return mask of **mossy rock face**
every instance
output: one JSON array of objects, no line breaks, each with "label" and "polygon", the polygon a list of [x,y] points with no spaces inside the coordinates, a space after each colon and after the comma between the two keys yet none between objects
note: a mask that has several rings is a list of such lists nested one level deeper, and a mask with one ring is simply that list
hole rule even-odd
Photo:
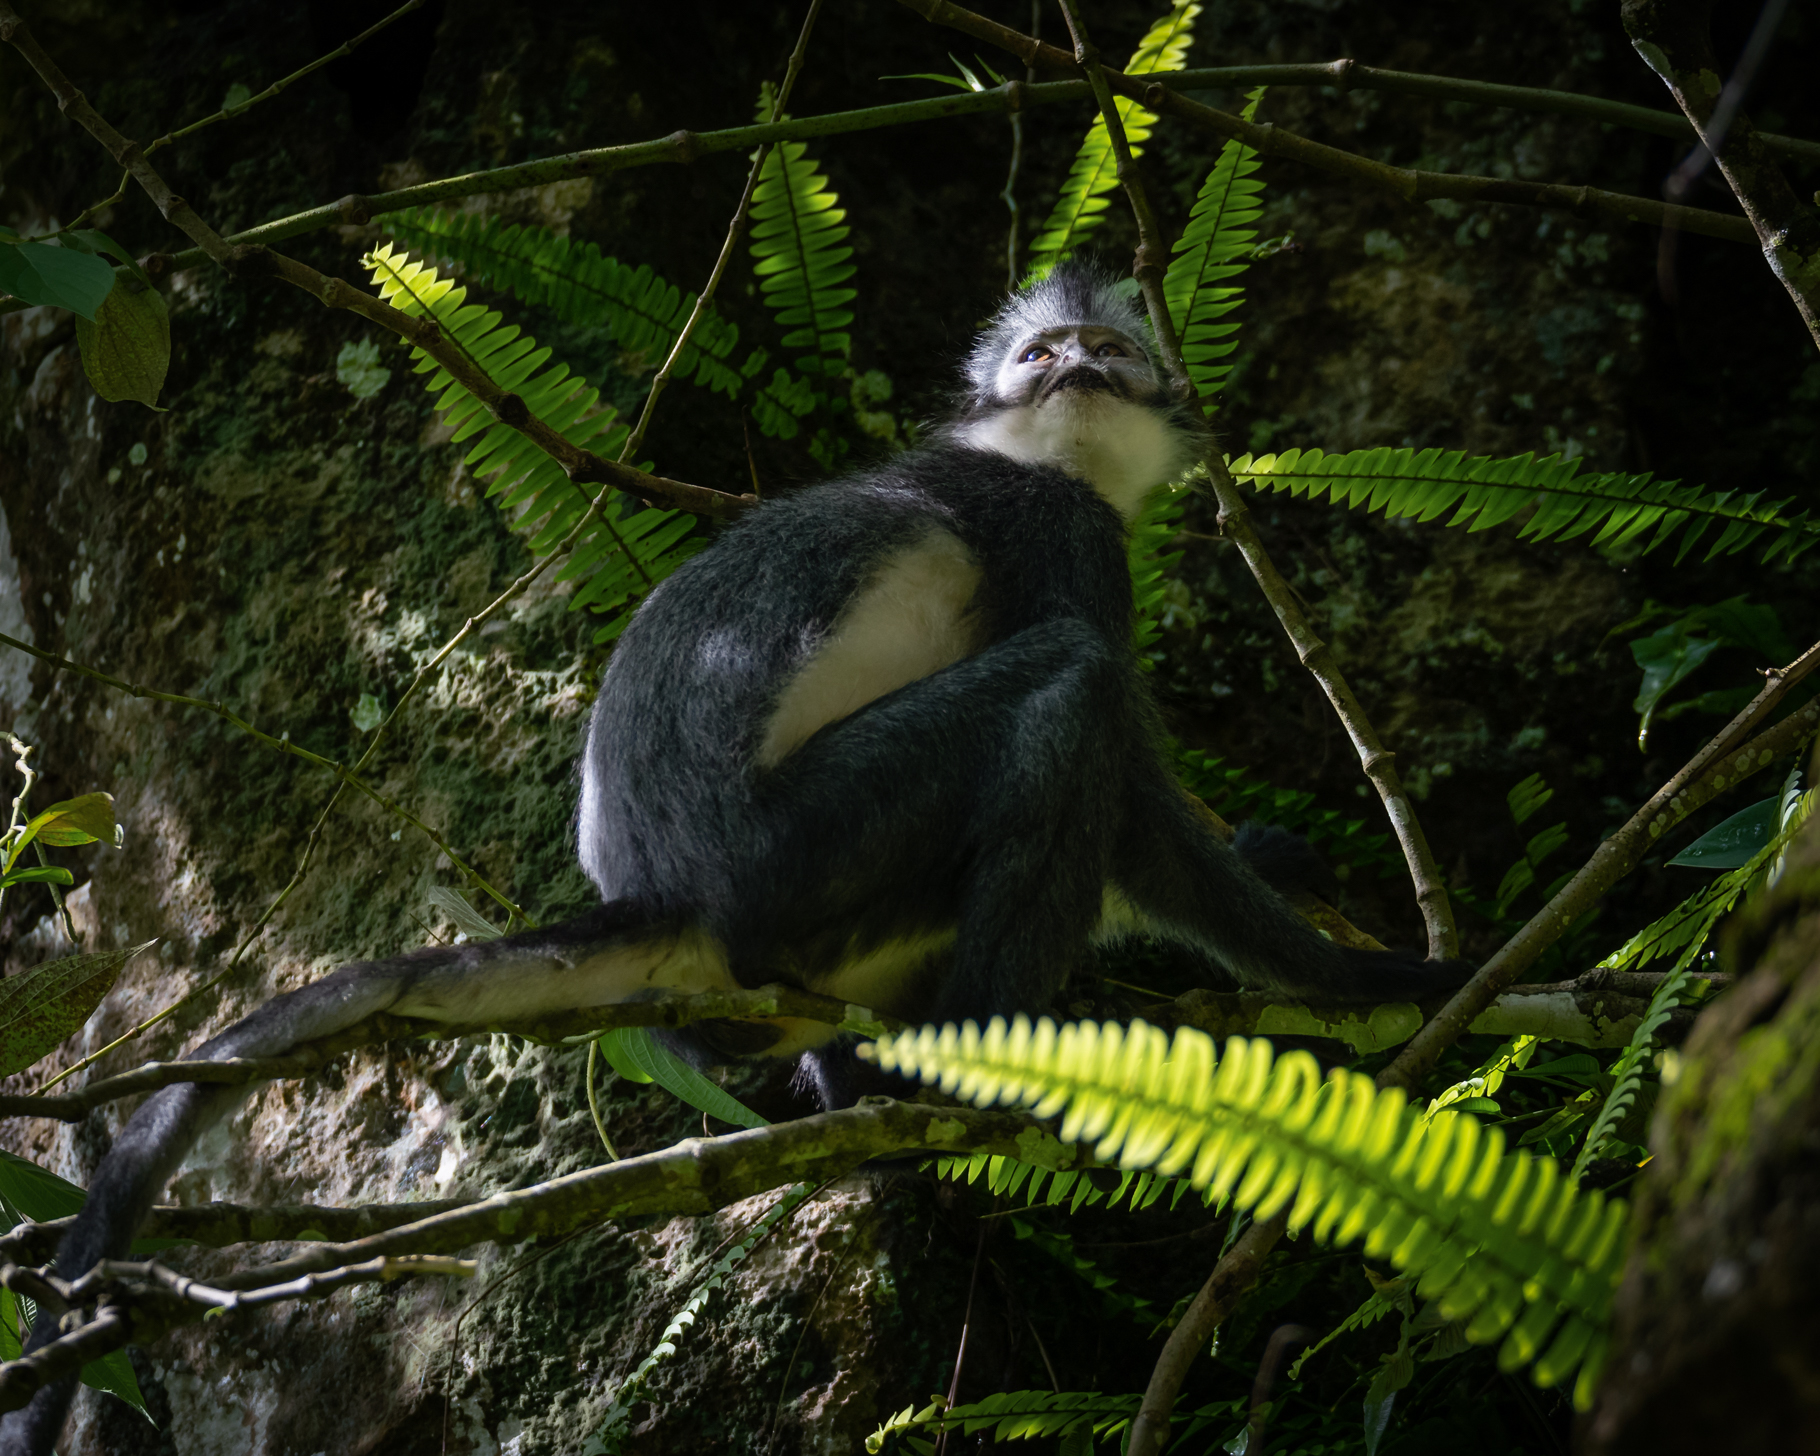
[{"label": "mossy rock face", "polygon": [[1802,1449],[1820,1432],[1820,1343],[1813,1318],[1820,1307],[1820,939],[1820,826],[1817,819],[1795,841],[1778,884],[1731,928],[1727,967],[1742,979],[1698,1020],[1655,1113],[1649,1164],[1636,1207],[1633,1250],[1619,1300],[1616,1342],[1590,1426],[1592,1452],[1623,1453],[1718,1446],[1742,1452]]}]

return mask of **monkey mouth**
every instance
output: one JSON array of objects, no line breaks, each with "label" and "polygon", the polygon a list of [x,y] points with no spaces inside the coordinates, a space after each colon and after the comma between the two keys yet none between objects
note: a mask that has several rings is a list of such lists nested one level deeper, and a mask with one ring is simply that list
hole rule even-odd
[{"label": "monkey mouth", "polygon": [[1038,396],[1039,404],[1066,391],[1079,391],[1085,393],[1105,392],[1119,398],[1123,393],[1118,383],[1107,375],[1089,366],[1078,366],[1050,375],[1044,382]]}]

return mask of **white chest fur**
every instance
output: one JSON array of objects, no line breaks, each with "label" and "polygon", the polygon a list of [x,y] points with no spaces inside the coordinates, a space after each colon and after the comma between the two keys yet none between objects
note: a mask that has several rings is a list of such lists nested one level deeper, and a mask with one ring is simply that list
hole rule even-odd
[{"label": "white chest fur", "polygon": [[885,563],[852,598],[827,638],[783,689],[757,755],[760,766],[773,767],[821,727],[846,716],[879,697],[921,679],[979,650],[979,620],[973,604],[982,579],[979,568],[968,548],[952,534],[936,528]]},{"label": "white chest fur", "polygon": [[962,427],[958,434],[963,443],[1025,462],[1051,465],[1088,481],[1101,496],[1128,518],[1135,515],[1150,490],[1180,473],[1189,463],[1187,441],[1156,411],[1103,393],[1069,390],[1040,403],[1008,408]]}]

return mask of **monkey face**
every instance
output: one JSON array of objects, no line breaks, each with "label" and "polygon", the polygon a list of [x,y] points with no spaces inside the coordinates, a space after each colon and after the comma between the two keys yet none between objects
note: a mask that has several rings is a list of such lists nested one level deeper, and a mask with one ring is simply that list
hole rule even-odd
[{"label": "monkey face", "polygon": [[1125,332],[1104,324],[1085,323],[1044,329],[1023,339],[1003,360],[994,381],[997,401],[1005,406],[1033,405],[1040,409],[1054,401],[1070,407],[1097,395],[1132,404],[1157,406],[1167,402],[1145,350]]}]

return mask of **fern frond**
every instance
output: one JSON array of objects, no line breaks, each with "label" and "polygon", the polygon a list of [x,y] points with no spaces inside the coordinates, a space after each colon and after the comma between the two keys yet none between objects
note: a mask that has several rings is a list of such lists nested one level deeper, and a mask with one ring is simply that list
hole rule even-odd
[{"label": "fern frond", "polygon": [[664,1330],[656,1346],[616,1390],[608,1410],[594,1437],[599,1448],[612,1456],[621,1451],[630,1432],[633,1408],[648,1398],[647,1386],[659,1365],[676,1354],[679,1346],[714,1292],[757,1245],[781,1220],[791,1215],[815,1190],[815,1184],[793,1184],[737,1243],[720,1256]]},{"label": "fern frond", "polygon": [[1762,880],[1815,809],[1815,792],[1791,797],[1792,781],[1784,789],[1785,810],[1777,834],[1745,864],[1723,875],[1641,931],[1599,965],[1605,969],[1633,969],[1679,949],[1676,961],[1656,990],[1645,1014],[1610,1073],[1614,1080],[1575,1161],[1573,1175],[1576,1179],[1599,1153],[1634,1102],[1641,1085],[1647,1054],[1653,1049],[1659,1030],[1698,978],[1693,966],[1721,919]]},{"label": "fern frond", "polygon": [[[654,370],[668,357],[696,303],[696,295],[679,290],[644,264],[634,268],[602,253],[595,244],[562,237],[542,227],[506,223],[495,217],[416,207],[380,216],[379,226],[411,250],[456,262],[474,282],[508,293],[533,306],[545,308],[568,323],[595,328]],[[678,359],[675,375],[733,398],[750,391],[754,421],[767,436],[791,439],[797,431],[797,419],[810,411],[814,398],[805,381],[780,368],[768,380],[762,377],[768,351],[756,347],[736,367],[737,327],[708,306]]]},{"label": "fern frond", "polygon": [[[1238,322],[1222,322],[1242,301],[1243,288],[1228,281],[1244,271],[1258,234],[1253,224],[1263,213],[1259,199],[1264,184],[1253,176],[1260,166],[1258,154],[1234,137],[1225,142],[1197,197],[1186,228],[1173,246],[1175,255],[1164,276],[1164,295],[1191,379],[1204,400],[1219,392],[1233,366],[1222,362],[1237,349]],[[1246,121],[1252,120],[1266,88],[1253,89],[1242,114]]]},{"label": "fern frond", "polygon": [[1244,767],[1226,764],[1221,758],[1198,750],[1184,749],[1177,753],[1177,776],[1187,789],[1228,820],[1255,818],[1299,833],[1329,856],[1354,866],[1375,869],[1380,876],[1405,873],[1406,864],[1385,833],[1371,834],[1365,821],[1347,818],[1335,810],[1317,808],[1313,792],[1282,788],[1256,778]]},{"label": "fern frond", "polygon": [[1783,554],[1791,561],[1820,542],[1820,523],[1807,511],[1786,513],[1791,498],[1765,502],[1763,492],[1703,492],[1697,487],[1653,479],[1652,474],[1596,473],[1580,476],[1581,460],[1562,460],[1559,456],[1469,457],[1464,452],[1381,448],[1334,454],[1312,449],[1255,457],[1245,455],[1230,463],[1233,475],[1261,492],[1267,489],[1425,521],[1455,512],[1445,525],[1478,531],[1502,524],[1530,506],[1536,508],[1518,534],[1536,539],[1568,539],[1598,528],[1592,544],[1618,546],[1644,540],[1641,551],[1652,551],[1679,533],[1678,562],[1715,526],[1720,528],[1704,559],[1737,552],[1768,536],[1761,549],[1765,563]]},{"label": "fern frond", "polygon": [[934,1443],[919,1436],[922,1431],[945,1431],[969,1436],[990,1431],[993,1441],[1067,1436],[1076,1432],[1100,1437],[1120,1434],[1137,1413],[1142,1397],[1136,1394],[1113,1395],[1100,1392],[1059,1392],[1033,1390],[995,1393],[977,1402],[945,1409],[935,1402],[918,1411],[909,1406],[883,1423],[867,1440],[864,1448],[872,1454],[883,1451],[888,1437],[917,1453],[934,1450]]},{"label": "fern frond", "polygon": [[847,307],[857,291],[844,285],[855,273],[844,210],[802,142],[778,142],[766,155],[753,197],[751,251],[764,300],[787,330],[780,346],[805,351],[797,359],[801,372],[827,379],[841,375],[851,348],[850,325],[854,316]]},{"label": "fern frond", "polygon": [[[1117,184],[1116,163],[1103,117],[1094,118],[1049,217],[1029,247],[1029,278],[1040,278],[1098,226],[1109,203],[1105,195]],[[1195,0],[1173,0],[1170,11],[1153,24],[1125,69],[1127,75],[1180,69],[1193,39],[1193,23],[1203,7]],[[1155,115],[1135,102],[1122,97],[1114,98],[1134,160],[1140,153],[1156,121]]]},{"label": "fern frond", "polygon": [[1023,1198],[1025,1207],[1069,1205],[1069,1212],[1104,1203],[1108,1210],[1117,1209],[1122,1200],[1132,1212],[1145,1210],[1167,1194],[1171,1211],[1193,1187],[1186,1179],[1166,1179],[1145,1171],[1125,1170],[1112,1190],[1102,1190],[1078,1170],[1062,1171],[1039,1167],[1002,1155],[982,1153],[967,1156],[945,1157],[934,1160],[938,1176],[974,1183],[984,1174],[988,1191],[996,1197],[1007,1199]]},{"label": "fern frond", "polygon": [[1134,519],[1129,530],[1128,560],[1133,589],[1133,645],[1143,670],[1153,670],[1154,662],[1151,652],[1162,632],[1167,605],[1165,599],[1168,581],[1181,557],[1180,549],[1171,549],[1180,528],[1180,517],[1188,495],[1187,489],[1167,487],[1157,492]]},{"label": "fern frond", "polygon": [[[448,334],[496,384],[521,396],[530,411],[572,443],[612,457],[629,432],[586,379],[550,362],[550,352],[516,327],[504,325],[500,314],[466,302],[466,290],[386,244],[364,259],[384,299],[408,314],[433,316]],[[456,441],[480,436],[464,460],[504,510],[515,511],[514,526],[527,534],[532,552],[545,553],[570,532],[591,504],[591,495],[570,481],[560,465],[519,432],[494,420],[476,398],[421,350],[412,349],[415,372],[432,375],[426,384]],[[570,609],[588,608],[607,618],[595,641],[615,638],[629,619],[623,608],[695,550],[694,516],[622,502],[609,506],[575,545],[556,577],[577,582]]]},{"label": "fern frond", "polygon": [[1233,1037],[1217,1060],[1211,1037],[1187,1027],[1169,1037],[1149,1025],[1034,1024],[1020,1016],[1010,1027],[996,1017],[983,1033],[971,1023],[880,1039],[874,1052],[881,1066],[930,1081],[975,1104],[1024,1103],[1040,1118],[1062,1114],[1061,1139],[1093,1143],[1096,1157],[1172,1177],[1185,1171],[1193,1184],[1267,1219],[1286,1209],[1290,1228],[1339,1245],[1363,1238],[1367,1256],[1388,1259],[1419,1278],[1418,1292],[1480,1343],[1504,1337],[1498,1360],[1507,1371],[1532,1362],[1538,1384],[1553,1385],[1580,1369],[1574,1400],[1583,1408],[1591,1400],[1622,1255],[1626,1204],[1577,1189],[1550,1159],[1504,1151],[1504,1135],[1465,1114],[1442,1112],[1428,1120],[1401,1095],[1343,1067],[1322,1077],[1314,1058],[1297,1050],[1277,1059],[1268,1041]]}]

